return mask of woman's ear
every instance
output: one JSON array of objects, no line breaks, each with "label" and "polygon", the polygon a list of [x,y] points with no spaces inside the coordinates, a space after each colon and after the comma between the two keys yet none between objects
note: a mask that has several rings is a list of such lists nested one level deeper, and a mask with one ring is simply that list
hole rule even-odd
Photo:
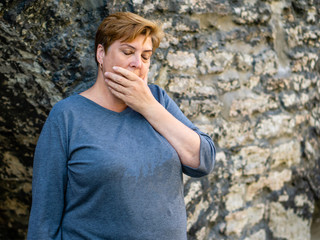
[{"label": "woman's ear", "polygon": [[97,55],[97,61],[99,64],[103,64],[103,60],[105,56],[105,51],[103,46],[101,45],[103,44],[99,44],[97,48],[97,52],[96,57]]}]

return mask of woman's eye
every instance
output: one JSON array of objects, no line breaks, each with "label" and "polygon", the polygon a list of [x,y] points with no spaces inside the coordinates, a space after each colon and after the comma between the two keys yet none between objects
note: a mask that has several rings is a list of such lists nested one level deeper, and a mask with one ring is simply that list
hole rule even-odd
[{"label": "woman's eye", "polygon": [[134,53],[131,51],[124,51],[122,52],[126,55],[130,55]]},{"label": "woman's eye", "polygon": [[150,56],[148,55],[142,55],[142,58],[145,60],[149,60],[150,58]]}]

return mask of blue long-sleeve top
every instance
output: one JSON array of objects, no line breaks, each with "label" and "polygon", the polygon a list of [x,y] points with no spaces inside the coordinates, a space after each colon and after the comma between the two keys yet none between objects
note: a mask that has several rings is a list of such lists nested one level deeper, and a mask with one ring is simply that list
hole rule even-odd
[{"label": "blue long-sleeve top", "polygon": [[200,165],[197,169],[182,165],[175,150],[161,134],[157,133],[143,116],[128,107],[122,112],[118,113],[107,109],[80,95],[76,94],[61,101],[54,106],[49,115],[40,135],[37,145],[34,158],[32,192],[32,205],[27,239],[69,239],[88,239],[145,240],[149,239],[176,240],[186,240],[186,213],[184,201],[182,172],[192,177],[200,177],[210,173],[213,169],[215,156],[215,147],[210,137],[200,131],[186,118],[166,92],[156,85],[149,85],[154,96],[172,115],[199,134],[201,142],[200,147]]}]

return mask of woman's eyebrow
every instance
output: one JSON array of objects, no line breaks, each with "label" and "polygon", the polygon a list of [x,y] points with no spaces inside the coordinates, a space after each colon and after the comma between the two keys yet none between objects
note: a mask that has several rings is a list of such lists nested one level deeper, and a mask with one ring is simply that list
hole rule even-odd
[{"label": "woman's eyebrow", "polygon": [[[125,43],[124,43],[119,46],[126,46],[131,48],[135,50],[137,49],[133,46],[129,44]],[[152,52],[152,49],[145,49],[147,50],[143,50],[143,52]]]}]

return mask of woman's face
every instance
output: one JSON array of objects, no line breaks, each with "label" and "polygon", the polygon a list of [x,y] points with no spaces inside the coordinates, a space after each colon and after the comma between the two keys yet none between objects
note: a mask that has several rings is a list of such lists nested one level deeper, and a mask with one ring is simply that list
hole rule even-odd
[{"label": "woman's face", "polygon": [[147,37],[146,40],[144,35],[140,35],[131,42],[122,42],[118,40],[111,44],[106,53],[103,52],[103,72],[113,72],[112,66],[118,66],[126,69],[134,73],[141,78],[147,81],[147,77],[149,69],[150,64],[150,60],[152,53],[152,42],[151,37]]}]

